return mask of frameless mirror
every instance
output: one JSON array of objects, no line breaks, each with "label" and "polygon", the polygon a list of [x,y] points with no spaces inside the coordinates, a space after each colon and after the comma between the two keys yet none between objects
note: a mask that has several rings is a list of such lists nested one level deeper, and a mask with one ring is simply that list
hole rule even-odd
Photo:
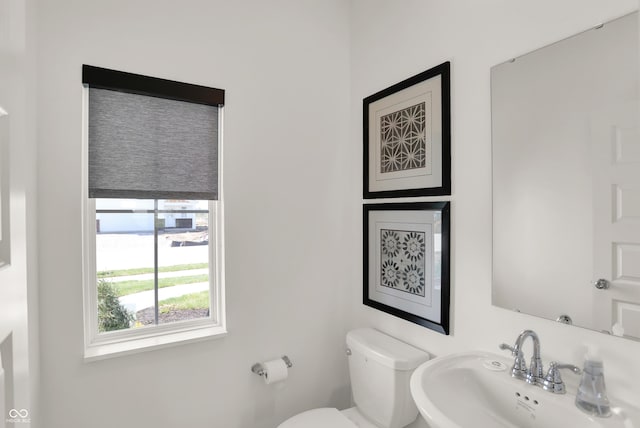
[{"label": "frameless mirror", "polygon": [[639,73],[638,14],[633,13],[494,67],[491,71],[493,168],[493,270],[492,303],[501,307],[634,339],[640,339],[640,192]]}]

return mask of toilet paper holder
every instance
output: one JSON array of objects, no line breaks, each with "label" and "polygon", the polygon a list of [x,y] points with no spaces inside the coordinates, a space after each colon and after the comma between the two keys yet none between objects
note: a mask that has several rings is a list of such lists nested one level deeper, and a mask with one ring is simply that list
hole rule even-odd
[{"label": "toilet paper holder", "polygon": [[[265,371],[264,366],[260,363],[256,363],[251,367],[251,371],[256,374],[260,376],[264,376],[265,375]],[[285,362],[287,368],[291,368],[293,364],[292,363],[288,356],[285,355],[280,358]]]}]

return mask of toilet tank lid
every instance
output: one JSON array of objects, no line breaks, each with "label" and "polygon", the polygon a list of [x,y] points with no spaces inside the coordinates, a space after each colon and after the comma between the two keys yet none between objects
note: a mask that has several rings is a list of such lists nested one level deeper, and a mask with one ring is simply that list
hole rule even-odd
[{"label": "toilet tank lid", "polygon": [[422,363],[430,359],[429,354],[421,350],[399,340],[371,328],[362,328],[348,332],[346,341],[351,350],[359,352],[384,365],[397,370],[412,370]]}]

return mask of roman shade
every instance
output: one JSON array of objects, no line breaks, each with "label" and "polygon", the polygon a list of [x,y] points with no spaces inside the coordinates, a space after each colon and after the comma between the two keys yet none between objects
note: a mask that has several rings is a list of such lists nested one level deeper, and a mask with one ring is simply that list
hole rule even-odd
[{"label": "roman shade", "polygon": [[180,199],[213,200],[218,199],[218,132],[219,110],[223,102],[224,91],[188,84],[92,67],[86,65],[83,71],[83,82],[89,86],[88,126],[88,150],[89,198]]}]

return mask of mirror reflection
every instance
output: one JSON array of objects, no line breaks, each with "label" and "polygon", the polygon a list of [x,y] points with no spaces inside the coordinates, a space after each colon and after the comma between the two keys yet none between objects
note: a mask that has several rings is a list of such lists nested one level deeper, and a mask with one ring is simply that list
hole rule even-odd
[{"label": "mirror reflection", "polygon": [[491,69],[493,169],[493,273],[492,302],[497,306],[629,338],[640,339],[640,153],[638,79],[639,74],[638,14],[634,13],[496,66]]}]

